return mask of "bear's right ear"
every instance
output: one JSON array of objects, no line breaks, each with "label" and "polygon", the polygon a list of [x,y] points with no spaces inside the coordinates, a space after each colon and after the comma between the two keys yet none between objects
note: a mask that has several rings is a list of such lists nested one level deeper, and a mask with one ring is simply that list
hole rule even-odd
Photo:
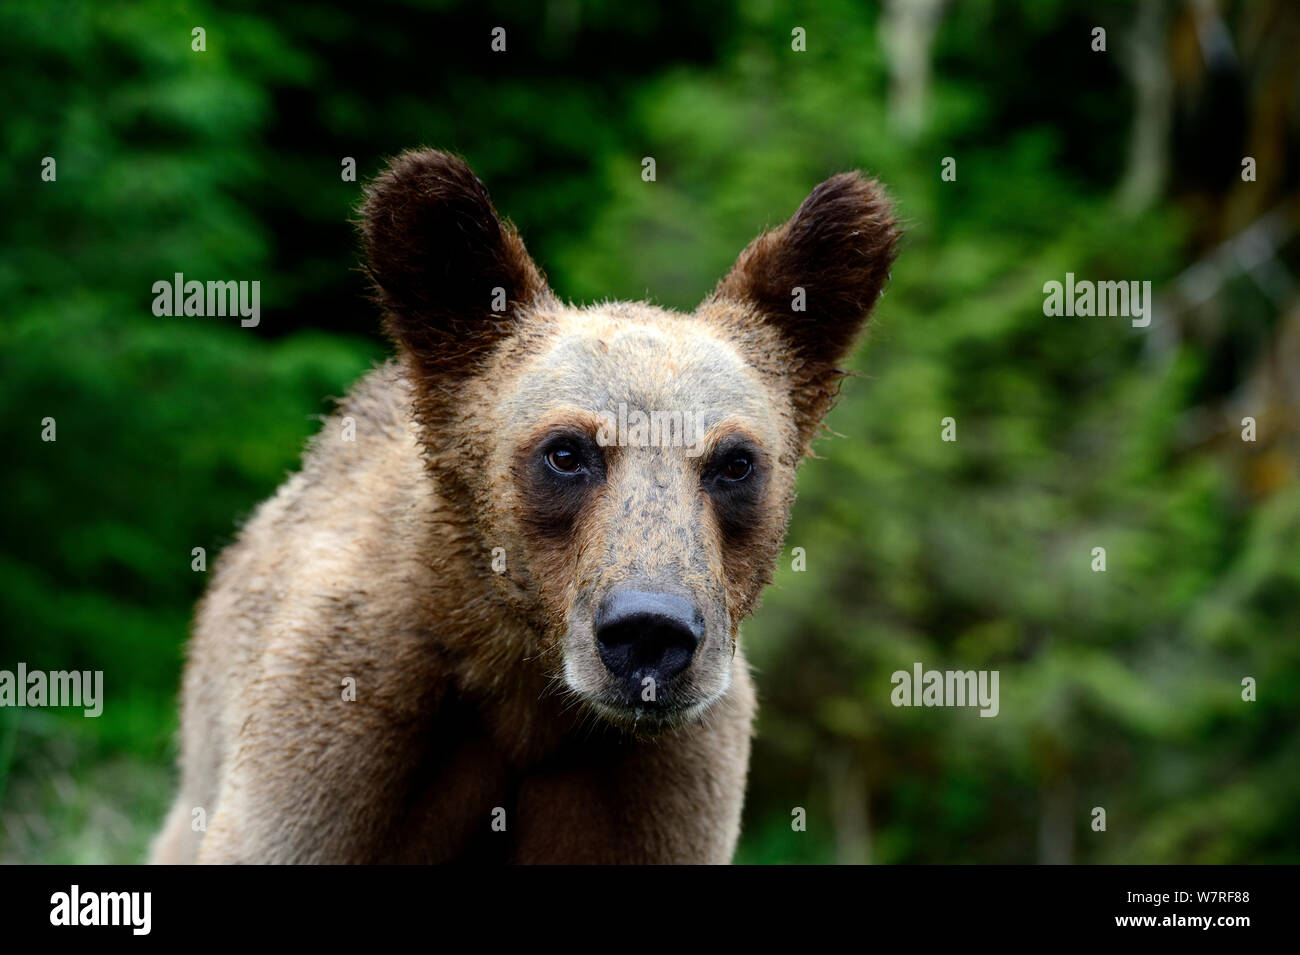
[{"label": "bear's right ear", "polygon": [[492,346],[511,332],[518,311],[550,292],[513,226],[498,217],[485,187],[463,160],[446,152],[425,149],[405,152],[367,187],[361,225],[364,237],[368,272],[385,315],[385,326],[391,336],[414,355],[426,372],[467,375]]}]

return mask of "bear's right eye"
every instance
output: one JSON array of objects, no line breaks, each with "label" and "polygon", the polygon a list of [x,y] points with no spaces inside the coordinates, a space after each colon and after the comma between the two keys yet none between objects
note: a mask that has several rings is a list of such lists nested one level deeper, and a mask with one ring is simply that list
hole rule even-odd
[{"label": "bear's right eye", "polygon": [[545,459],[549,467],[557,473],[565,475],[571,475],[580,473],[584,470],[582,456],[576,448],[566,444],[562,444],[550,449],[545,455]]}]

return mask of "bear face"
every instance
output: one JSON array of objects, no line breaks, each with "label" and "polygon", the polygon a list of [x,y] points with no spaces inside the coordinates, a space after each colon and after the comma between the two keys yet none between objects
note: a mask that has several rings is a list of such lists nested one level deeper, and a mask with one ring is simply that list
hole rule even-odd
[{"label": "bear face", "polygon": [[551,327],[548,337],[525,348],[506,347],[468,394],[485,410],[491,433],[464,437],[484,443],[485,474],[507,476],[479,496],[481,523],[501,530],[518,555],[521,613],[552,624],[542,634],[567,687],[608,717],[646,724],[695,716],[727,691],[739,624],[765,584],[788,517],[794,460],[782,422],[791,414],[789,397],[771,387],[729,340],[697,320],[643,305],[583,309],[553,308],[528,318]]},{"label": "bear face", "polygon": [[426,149],[400,156],[368,189],[363,219],[369,274],[416,391],[415,410],[430,476],[482,554],[504,553],[506,568],[492,582],[536,640],[521,656],[606,719],[644,732],[697,719],[729,689],[739,628],[770,579],[788,521],[796,472],[845,374],[837,368],[885,285],[899,233],[879,185],[849,173],[819,185],[787,224],[753,241],[714,292],[690,316],[635,302],[579,308],[563,304],[549,289],[513,228],[497,216],[485,189],[462,160]]}]

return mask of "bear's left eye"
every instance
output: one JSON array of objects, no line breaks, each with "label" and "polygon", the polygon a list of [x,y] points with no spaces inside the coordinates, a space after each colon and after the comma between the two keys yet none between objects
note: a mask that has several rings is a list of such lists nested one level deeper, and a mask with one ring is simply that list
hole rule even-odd
[{"label": "bear's left eye", "polygon": [[742,452],[730,455],[718,469],[718,474],[721,479],[731,482],[737,482],[742,481],[749,477],[753,470],[752,460],[748,454]]}]

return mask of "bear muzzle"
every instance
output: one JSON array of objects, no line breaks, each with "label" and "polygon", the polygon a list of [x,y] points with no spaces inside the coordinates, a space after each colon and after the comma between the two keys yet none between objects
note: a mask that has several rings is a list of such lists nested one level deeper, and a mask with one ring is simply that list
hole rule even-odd
[{"label": "bear muzzle", "polygon": [[676,594],[617,588],[605,597],[595,614],[594,627],[598,654],[605,667],[632,701],[653,706],[660,701],[658,691],[688,668],[705,634],[705,621],[700,609],[690,601]]}]

